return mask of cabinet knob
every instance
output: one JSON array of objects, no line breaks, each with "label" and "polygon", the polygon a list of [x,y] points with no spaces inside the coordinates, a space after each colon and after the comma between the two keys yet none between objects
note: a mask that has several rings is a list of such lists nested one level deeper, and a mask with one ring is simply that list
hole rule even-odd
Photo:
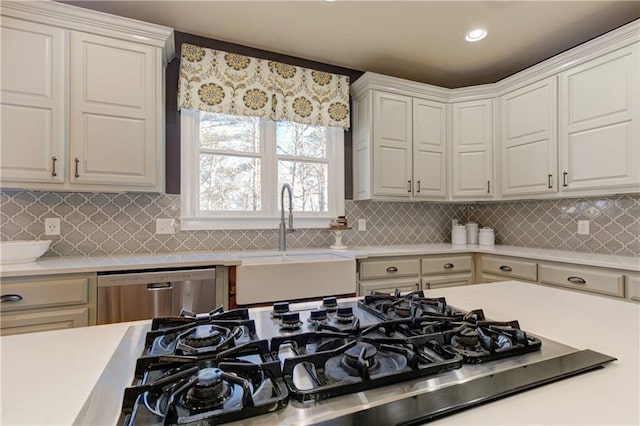
[{"label": "cabinet knob", "polygon": [[386,268],[386,272],[391,273],[397,272],[398,270],[398,268],[394,266],[389,266],[391,267]]},{"label": "cabinet knob", "polygon": [[23,298],[21,295],[15,294],[8,294],[6,295],[1,295],[0,298],[0,302],[4,303],[5,302],[17,302],[23,300]]},{"label": "cabinet knob", "polygon": [[443,267],[446,269],[450,269],[454,268],[454,264],[450,263],[445,263]]},{"label": "cabinet knob", "polygon": [[513,269],[509,266],[505,265],[499,267],[500,270],[506,272],[511,272],[512,270]]},{"label": "cabinet knob", "polygon": [[575,276],[571,276],[567,278],[568,281],[575,284],[586,284],[586,282],[583,278]]}]

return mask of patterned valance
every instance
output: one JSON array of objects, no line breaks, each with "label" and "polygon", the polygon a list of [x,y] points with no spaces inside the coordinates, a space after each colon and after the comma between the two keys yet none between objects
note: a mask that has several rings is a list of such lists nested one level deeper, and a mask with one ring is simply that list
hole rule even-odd
[{"label": "patterned valance", "polygon": [[318,126],[349,128],[349,77],[231,53],[210,49],[188,44],[182,44],[178,100],[178,107],[235,115],[255,116],[276,121],[282,120]]}]

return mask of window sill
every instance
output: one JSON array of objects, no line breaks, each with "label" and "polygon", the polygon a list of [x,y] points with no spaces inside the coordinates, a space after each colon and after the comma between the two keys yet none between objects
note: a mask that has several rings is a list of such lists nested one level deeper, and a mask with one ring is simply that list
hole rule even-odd
[{"label": "window sill", "polygon": [[[267,229],[279,229],[280,217],[242,218],[188,218],[184,217],[180,219],[180,229],[185,231],[202,230],[244,230]],[[297,217],[294,216],[294,220],[293,224],[295,229],[324,229],[328,228],[331,216],[313,218]],[[285,222],[288,227],[288,220],[285,216]]]}]

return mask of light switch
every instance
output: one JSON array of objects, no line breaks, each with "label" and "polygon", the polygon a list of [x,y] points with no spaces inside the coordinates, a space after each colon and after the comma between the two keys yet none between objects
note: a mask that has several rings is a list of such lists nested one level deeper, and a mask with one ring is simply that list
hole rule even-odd
[{"label": "light switch", "polygon": [[358,231],[366,231],[366,219],[358,219]]}]

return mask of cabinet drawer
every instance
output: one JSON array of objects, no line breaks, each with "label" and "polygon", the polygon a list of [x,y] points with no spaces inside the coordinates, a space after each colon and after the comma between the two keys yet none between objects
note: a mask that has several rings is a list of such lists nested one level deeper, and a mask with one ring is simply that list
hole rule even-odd
[{"label": "cabinet drawer", "polygon": [[34,332],[48,331],[79,327],[88,326],[89,322],[89,309],[85,306],[80,308],[28,311],[24,313],[19,312],[1,315],[0,334],[4,336],[9,335]]},{"label": "cabinet drawer", "polygon": [[537,264],[533,262],[521,260],[517,260],[510,258],[495,257],[489,256],[482,256],[482,271],[490,274],[513,278],[518,278],[533,281],[537,281]]},{"label": "cabinet drawer", "polygon": [[7,282],[3,282],[2,287],[2,301],[1,306],[3,312],[40,307],[81,304],[86,304],[89,300],[89,278],[84,278],[48,279],[44,278],[37,280]]},{"label": "cabinet drawer", "polygon": [[452,273],[471,271],[472,267],[472,263],[471,256],[467,255],[461,255],[457,256],[435,256],[421,259],[422,269],[422,275]]},{"label": "cabinet drawer", "polygon": [[622,273],[600,270],[596,270],[589,268],[576,268],[561,266],[554,266],[541,264],[539,267],[539,279],[541,283],[555,285],[619,297],[624,297],[624,276]]},{"label": "cabinet drawer", "polygon": [[385,278],[414,275],[419,275],[419,259],[384,259],[386,260],[372,261],[363,261],[360,265],[360,279]]},{"label": "cabinet drawer", "polygon": [[626,275],[626,289],[625,294],[628,299],[640,302],[640,275]]}]

